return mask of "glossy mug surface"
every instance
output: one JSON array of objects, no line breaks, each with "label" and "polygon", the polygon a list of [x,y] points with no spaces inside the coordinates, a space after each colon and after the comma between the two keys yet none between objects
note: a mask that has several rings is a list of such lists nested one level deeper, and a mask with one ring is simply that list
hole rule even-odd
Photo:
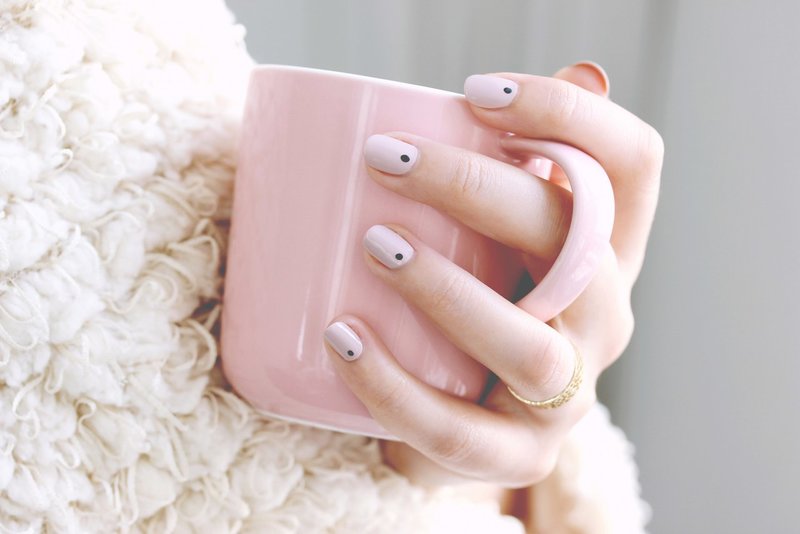
[{"label": "glossy mug surface", "polygon": [[374,224],[397,223],[406,227],[420,239],[509,299],[524,269],[516,253],[446,215],[381,187],[368,176],[363,153],[364,142],[372,134],[403,130],[511,163],[523,164],[502,151],[497,141],[507,134],[490,128],[475,119],[463,95],[414,85],[347,74],[289,66],[267,65],[255,68],[250,79],[239,156],[226,275],[222,327],[222,358],[225,374],[235,390],[261,411],[279,418],[349,432],[392,439],[338,377],[323,346],[323,330],[338,313],[353,313],[370,324],[403,366],[417,377],[442,390],[476,401],[487,379],[487,369],[455,347],[426,317],[368,271],[362,253],[362,235]]}]

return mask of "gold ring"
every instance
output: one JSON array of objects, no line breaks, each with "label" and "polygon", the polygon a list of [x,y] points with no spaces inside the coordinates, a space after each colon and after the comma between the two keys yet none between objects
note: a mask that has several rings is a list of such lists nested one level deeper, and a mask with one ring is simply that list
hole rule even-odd
[{"label": "gold ring", "polygon": [[575,394],[581,385],[583,376],[583,361],[578,347],[570,341],[574,349],[575,355],[575,365],[571,379],[563,391],[556,395],[548,399],[540,401],[530,400],[522,397],[506,384],[506,386],[510,393],[518,400],[530,406],[545,409],[550,409],[559,407],[569,401]]}]

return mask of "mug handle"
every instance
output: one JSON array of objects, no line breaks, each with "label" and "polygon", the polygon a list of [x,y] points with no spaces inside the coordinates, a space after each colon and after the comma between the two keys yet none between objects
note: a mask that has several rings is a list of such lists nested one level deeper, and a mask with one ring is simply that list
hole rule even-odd
[{"label": "mug handle", "polygon": [[524,138],[512,134],[508,134],[500,140],[500,147],[515,158],[521,155],[529,160],[540,157],[552,161],[561,168],[569,181],[573,197],[573,211],[569,230],[564,244],[553,265],[532,291],[517,301],[516,305],[544,322],[551,320],[569,306],[586,288],[596,273],[604,256],[611,249],[610,240],[615,214],[614,195],[608,175],[596,160],[584,152],[572,146],[552,141]]}]

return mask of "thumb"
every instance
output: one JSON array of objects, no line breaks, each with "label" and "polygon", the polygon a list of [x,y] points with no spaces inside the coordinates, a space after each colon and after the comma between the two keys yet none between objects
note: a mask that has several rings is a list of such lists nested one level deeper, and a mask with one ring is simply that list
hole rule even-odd
[{"label": "thumb", "polygon": [[556,72],[553,77],[570,82],[593,93],[606,97],[608,97],[610,86],[609,79],[605,71],[599,64],[589,61],[583,61],[578,63],[565,67]]}]

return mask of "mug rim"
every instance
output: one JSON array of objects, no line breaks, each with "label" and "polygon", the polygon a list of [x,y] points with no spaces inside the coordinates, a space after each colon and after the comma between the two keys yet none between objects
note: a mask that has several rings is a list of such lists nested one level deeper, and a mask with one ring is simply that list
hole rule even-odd
[{"label": "mug rim", "polygon": [[267,63],[254,66],[251,72],[251,78],[260,72],[278,70],[302,72],[326,76],[332,78],[346,79],[391,87],[406,89],[412,89],[421,92],[426,92],[436,95],[452,97],[455,96],[464,98],[464,94],[437,88],[411,83],[364,75],[324,69],[292,65]]}]

